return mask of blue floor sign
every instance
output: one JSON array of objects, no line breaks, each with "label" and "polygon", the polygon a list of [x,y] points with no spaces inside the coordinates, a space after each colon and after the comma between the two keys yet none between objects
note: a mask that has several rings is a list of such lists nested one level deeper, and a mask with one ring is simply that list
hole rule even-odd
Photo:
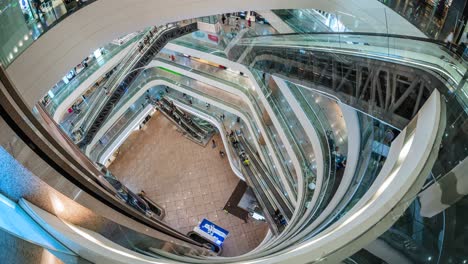
[{"label": "blue floor sign", "polygon": [[220,246],[221,246],[225,239],[229,233],[230,232],[220,227],[206,219],[203,219],[201,223],[199,225],[199,229],[205,233],[215,238],[215,243]]}]

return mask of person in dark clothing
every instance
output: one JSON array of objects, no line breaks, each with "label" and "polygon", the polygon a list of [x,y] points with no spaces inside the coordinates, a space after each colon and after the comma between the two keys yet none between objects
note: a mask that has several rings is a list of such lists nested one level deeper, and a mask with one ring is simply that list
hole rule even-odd
[{"label": "person in dark clothing", "polygon": [[40,19],[40,14],[44,14],[44,13],[41,9],[41,4],[40,0],[33,0],[32,3],[32,4],[37,15],[37,19]]},{"label": "person in dark clothing", "polygon": [[222,22],[224,25],[226,21],[226,17],[223,13],[222,18]]}]

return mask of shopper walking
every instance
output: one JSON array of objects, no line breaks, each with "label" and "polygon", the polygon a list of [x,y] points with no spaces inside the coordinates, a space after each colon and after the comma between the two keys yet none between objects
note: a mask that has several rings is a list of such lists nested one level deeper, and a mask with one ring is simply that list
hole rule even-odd
[{"label": "shopper walking", "polygon": [[216,148],[216,143],[214,139],[212,139],[212,148]]},{"label": "shopper walking", "polygon": [[248,22],[248,26],[250,29],[251,25],[251,18],[249,17],[247,21]]}]

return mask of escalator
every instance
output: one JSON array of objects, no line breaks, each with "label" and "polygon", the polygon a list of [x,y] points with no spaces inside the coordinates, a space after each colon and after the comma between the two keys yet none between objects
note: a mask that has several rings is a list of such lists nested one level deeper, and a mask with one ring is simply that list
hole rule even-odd
[{"label": "escalator", "polygon": [[176,114],[182,119],[189,124],[192,129],[198,134],[202,136],[203,139],[209,139],[214,132],[214,129],[212,125],[207,122],[184,111],[170,103],[170,101],[165,97],[163,97],[162,100],[164,102],[171,105],[174,110],[175,114]]},{"label": "escalator", "polygon": [[[103,166],[101,166],[101,171],[105,174],[100,180],[101,185],[105,187],[109,191],[115,194],[116,198],[117,197],[141,213],[148,217],[159,221],[163,219],[165,215],[165,209],[157,204],[147,197],[143,192],[136,194],[130,190],[124,185],[108,170]],[[102,179],[105,179],[106,182],[103,182]]]},{"label": "escalator", "polygon": [[287,204],[286,199],[268,176],[269,174],[264,165],[259,159],[258,155],[253,151],[251,147],[244,138],[242,134],[235,134],[230,136],[231,143],[239,156],[244,166],[242,167],[246,174],[247,181],[252,188],[260,204],[264,211],[264,216],[269,223],[274,232],[281,232],[284,230],[285,226],[292,216],[292,210],[291,206]]},{"label": "escalator", "polygon": [[115,74],[116,77],[110,79],[108,84],[106,84],[111,93],[108,97],[103,95],[103,102],[99,105],[98,109],[90,109],[87,111],[92,111],[96,113],[94,117],[88,117],[89,121],[88,125],[82,125],[82,129],[84,133],[82,139],[78,144],[80,148],[87,146],[92,140],[115,106],[127,91],[130,86],[133,82],[156,55],[164,46],[167,43],[171,40],[192,32],[197,29],[197,24],[194,23],[183,26],[173,26],[165,29],[152,39],[147,48],[143,49],[139,48],[133,51],[133,56],[124,61],[120,72]]},{"label": "escalator", "polygon": [[173,104],[172,100],[162,97],[161,99],[156,101],[152,100],[155,107],[160,110],[162,114],[179,128],[186,137],[196,143],[204,147],[206,146],[215,132],[214,128],[208,129],[202,129],[193,119],[191,115],[180,109]]},{"label": "escalator", "polygon": [[[253,193],[254,193],[263,211],[264,216],[266,220],[269,224],[270,228],[274,234],[280,233],[284,228],[276,221],[276,217],[278,208],[271,200],[266,193],[266,188],[263,188],[255,175],[254,167],[248,164],[244,163],[242,170],[244,173],[247,182],[252,188]],[[245,156],[244,157],[245,153],[242,146],[235,145],[237,141],[233,141],[233,147],[236,149],[239,156],[244,159],[244,161],[250,157]]]},{"label": "escalator", "polygon": [[280,192],[278,187],[276,187],[274,183],[268,175],[268,171],[266,167],[260,160],[259,156],[255,153],[250,145],[241,134],[237,136],[240,144],[244,147],[245,152],[249,155],[253,164],[259,171],[263,181],[266,184],[273,194],[280,207],[279,210],[283,212],[283,214],[287,219],[291,219],[293,212],[292,207],[285,201],[287,201],[283,194]]},{"label": "escalator", "polygon": [[[390,62],[386,61],[389,57],[382,58],[382,54],[370,52],[355,55],[347,51],[357,49],[363,46],[370,49],[376,49],[388,44],[380,42],[384,37],[396,42],[403,41],[400,36],[382,34],[375,36],[371,34],[357,33],[314,32],[310,33],[277,34],[265,36],[246,37],[239,41],[229,52],[228,59],[236,61],[241,58],[239,62],[251,68],[279,76],[284,79],[307,86],[332,95],[358,109],[374,116],[400,129],[404,128],[415,115],[423,104],[429,97],[435,87],[447,87],[442,83],[445,76],[440,78],[428,72],[432,70],[435,65],[424,62],[415,66],[399,63],[401,61]],[[423,48],[427,43],[418,43],[419,39],[406,48],[421,44]],[[338,50],[335,52],[323,51],[324,47]],[[371,43],[362,43],[363,39],[367,40]],[[389,100],[397,103],[389,104]]]}]

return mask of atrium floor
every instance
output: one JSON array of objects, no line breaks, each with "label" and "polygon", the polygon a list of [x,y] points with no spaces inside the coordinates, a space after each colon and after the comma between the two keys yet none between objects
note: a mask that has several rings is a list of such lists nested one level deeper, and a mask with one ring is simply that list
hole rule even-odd
[{"label": "atrium floor", "polygon": [[236,256],[247,252],[255,248],[263,239],[267,233],[268,227],[266,223],[252,222],[246,223],[242,220],[223,211],[224,206],[237,185],[239,179],[232,171],[226,158],[220,158],[219,151],[224,148],[218,134],[214,138],[217,144],[217,148],[212,148],[211,142],[204,148],[185,138],[181,133],[177,132],[176,127],[160,114],[156,113],[147,124],[146,128],[132,134],[120,148],[120,153],[110,167],[110,171],[130,189],[135,192],[144,190],[147,196],[166,209],[166,215],[164,219],[168,224],[184,233],[191,231],[204,217],[231,232],[223,247],[223,256]]}]

